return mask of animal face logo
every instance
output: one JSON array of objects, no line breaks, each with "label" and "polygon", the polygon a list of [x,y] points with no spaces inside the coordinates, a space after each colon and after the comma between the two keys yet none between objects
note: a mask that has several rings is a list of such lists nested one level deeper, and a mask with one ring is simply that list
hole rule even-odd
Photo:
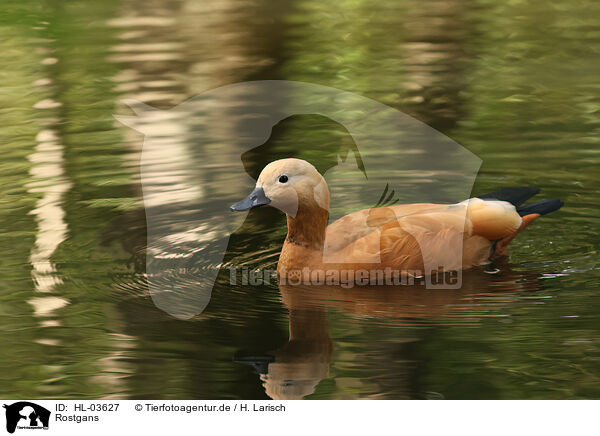
[{"label": "animal face logo", "polygon": [[43,407],[31,402],[22,401],[8,405],[4,405],[6,417],[6,428],[9,433],[14,433],[16,429],[48,429],[50,416],[51,412]]},{"label": "animal face logo", "polygon": [[[115,116],[119,121],[144,134],[140,165],[141,181],[147,224],[146,272],[149,291],[157,307],[180,319],[190,318],[202,312],[207,305],[219,271],[227,266],[225,257],[230,237],[244,222],[246,213],[232,214],[228,207],[252,191],[256,184],[255,173],[249,171],[242,157],[265,143],[278,123],[294,115],[321,115],[343,126],[355,146],[338,154],[347,167],[340,172],[334,168],[325,175],[332,194],[330,221],[349,212],[342,207],[346,198],[366,208],[398,201],[408,203],[459,202],[469,197],[481,160],[463,147],[432,128],[398,110],[357,94],[310,83],[286,81],[253,81],[233,84],[207,91],[169,110],[159,110],[136,101],[124,101],[135,112],[135,116]],[[449,247],[448,260],[462,256],[462,243]],[[430,265],[432,271],[445,265]]]}]

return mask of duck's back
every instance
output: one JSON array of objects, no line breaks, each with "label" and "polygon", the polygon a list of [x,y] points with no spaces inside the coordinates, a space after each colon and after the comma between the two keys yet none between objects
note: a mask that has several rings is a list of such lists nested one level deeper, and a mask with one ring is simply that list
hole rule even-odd
[{"label": "duck's back", "polygon": [[[423,203],[392,206],[361,210],[340,218],[327,227],[324,259],[324,263],[341,263],[350,264],[354,267],[366,267],[370,264],[402,270],[417,270],[424,271],[442,265],[446,269],[461,269],[486,262],[489,258],[492,242],[516,234],[522,221],[514,206],[504,201],[486,201],[476,198],[452,205]],[[456,254],[462,252],[462,256]]]}]

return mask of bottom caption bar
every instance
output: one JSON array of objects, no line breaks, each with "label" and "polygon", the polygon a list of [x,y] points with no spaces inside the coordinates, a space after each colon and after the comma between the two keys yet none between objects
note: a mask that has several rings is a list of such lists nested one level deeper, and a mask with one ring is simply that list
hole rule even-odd
[{"label": "bottom caption bar", "polygon": [[348,435],[372,433],[375,428],[409,434],[505,435],[518,428],[520,434],[528,433],[549,435],[586,434],[597,426],[598,401],[370,401],[261,401],[190,401],[107,400],[89,401],[55,400],[13,400],[1,400],[4,408],[4,424],[7,434],[37,435],[41,429],[44,435],[105,435],[109,432],[141,431],[146,436],[171,434],[184,435],[205,431],[232,434],[239,431],[246,435],[323,433],[328,432]]}]

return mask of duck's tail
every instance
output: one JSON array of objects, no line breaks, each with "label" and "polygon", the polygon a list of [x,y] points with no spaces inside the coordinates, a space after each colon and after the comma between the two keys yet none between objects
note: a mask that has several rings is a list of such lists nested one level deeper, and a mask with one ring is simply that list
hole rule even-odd
[{"label": "duck's tail", "polygon": [[561,208],[564,204],[564,202],[558,199],[551,199],[547,200],[544,200],[523,206],[517,207],[517,211],[522,218],[530,214],[545,215]]},{"label": "duck's tail", "polygon": [[509,187],[490,193],[479,196],[479,198],[486,200],[499,200],[509,202],[515,206],[519,215],[523,217],[531,214],[544,215],[559,209],[564,205],[563,201],[555,199],[544,200],[522,206],[523,203],[540,192],[540,189],[536,187]]},{"label": "duck's tail", "polygon": [[542,215],[545,215],[561,208],[565,203],[558,199],[553,199],[543,200],[525,205],[521,205],[527,200],[540,192],[539,188],[535,187],[511,187],[502,189],[498,191],[479,196],[479,198],[486,200],[497,200],[506,201],[514,205],[518,214],[522,217],[522,223],[519,229],[512,235],[496,242],[495,240],[493,257],[507,254],[506,247],[517,234]]},{"label": "duck's tail", "polygon": [[496,200],[505,201],[510,203],[517,207],[524,203],[525,201],[539,193],[540,189],[536,187],[509,187],[479,196],[479,198],[486,200]]}]

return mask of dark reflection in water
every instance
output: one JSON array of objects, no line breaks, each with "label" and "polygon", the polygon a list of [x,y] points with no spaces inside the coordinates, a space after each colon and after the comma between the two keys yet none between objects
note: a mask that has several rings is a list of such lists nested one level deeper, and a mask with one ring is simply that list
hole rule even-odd
[{"label": "dark reflection in water", "polygon": [[[372,373],[371,383],[377,386],[376,390],[367,396],[375,398],[425,398],[427,394],[415,379],[413,374],[418,371],[421,362],[411,360],[411,355],[404,350],[409,344],[419,340],[421,333],[418,329],[429,328],[438,324],[466,327],[477,327],[483,317],[501,318],[511,316],[501,312],[503,306],[528,297],[526,293],[540,291],[541,285],[535,275],[514,272],[506,264],[502,270],[479,269],[465,273],[463,285],[459,290],[429,290],[422,286],[369,286],[346,289],[341,287],[325,286],[303,286],[279,285],[281,300],[289,312],[289,339],[286,344],[269,354],[261,356],[238,354],[236,361],[250,365],[259,373],[266,394],[273,399],[300,399],[315,392],[317,385],[324,379],[328,378],[335,345],[330,335],[327,312],[332,311],[352,316],[387,329],[393,329],[397,333],[393,340],[399,350],[393,351],[383,344],[370,344],[371,352],[367,360],[354,363],[359,366],[366,365]],[[395,360],[394,355],[399,351],[405,356],[400,360]],[[488,292],[481,289],[492,288]]]},{"label": "dark reflection in water", "polygon": [[[0,392],[9,398],[383,398],[600,398],[600,320],[598,212],[600,108],[599,3],[592,0],[559,2],[419,1],[342,2],[209,0],[70,2],[1,0],[0,43],[3,54],[3,78],[0,89],[2,151],[0,195],[0,325],[1,329]],[[252,211],[232,237],[212,295],[205,312],[188,321],[175,320],[154,306],[146,288],[146,214],[142,206],[139,165],[142,135],[115,121],[113,114],[132,115],[120,100],[135,99],[165,110],[207,90],[235,82],[267,79],[299,80],[338,88],[376,99],[433,126],[484,159],[473,194],[508,186],[539,185],[547,198],[562,198],[567,206],[533,225],[513,242],[511,257],[498,265],[496,274],[481,268],[464,273],[464,286],[458,291],[415,289],[280,289],[275,282],[252,287],[229,283],[229,265],[273,268],[286,230],[284,216],[268,208]],[[173,166],[157,180],[153,207],[167,207],[179,194],[222,200],[233,193],[232,162],[241,159],[252,177],[270,160],[300,154],[326,170],[337,155],[354,147],[342,127],[316,114],[294,117],[278,125],[268,142],[244,156],[227,143],[212,143],[199,150],[196,112],[179,118],[158,120],[150,126],[164,133],[158,145]],[[212,237],[210,227],[179,235],[190,262],[175,278],[193,291],[202,257],[193,251],[195,239]],[[341,191],[333,200],[349,212],[364,207]],[[427,175],[416,174],[404,193],[414,194]],[[198,160],[198,151],[211,155],[211,160]]]}]

